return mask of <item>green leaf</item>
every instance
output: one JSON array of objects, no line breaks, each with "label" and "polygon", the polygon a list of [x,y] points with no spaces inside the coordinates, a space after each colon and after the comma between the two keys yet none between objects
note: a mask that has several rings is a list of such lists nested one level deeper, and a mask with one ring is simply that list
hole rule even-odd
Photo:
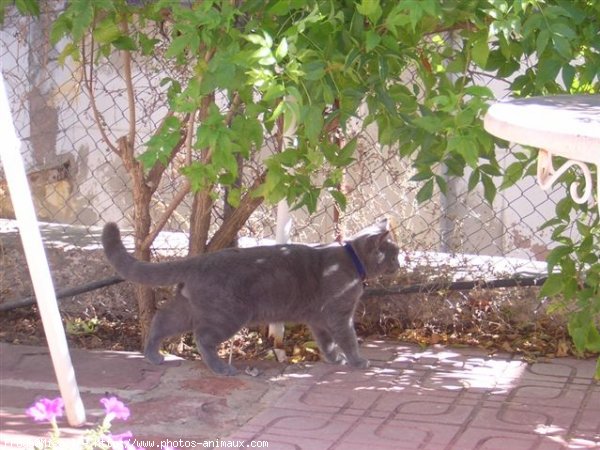
[{"label": "green leaf", "polygon": [[345,195],[340,191],[338,190],[332,189],[328,191],[329,193],[334,199],[336,203],[340,208],[343,211],[345,211],[347,206],[347,199]]},{"label": "green leaf", "polygon": [[481,173],[481,181],[483,185],[484,189],[484,197],[489,204],[492,205],[497,193],[497,189],[490,176]]},{"label": "green leaf", "polygon": [[548,45],[550,38],[550,32],[548,29],[544,29],[539,32],[539,33],[536,40],[536,50],[539,58],[542,54],[543,54]]},{"label": "green leaf", "polygon": [[289,0],[279,0],[272,5],[268,10],[269,13],[275,15],[280,16],[288,14],[293,7],[293,3]]},{"label": "green leaf", "polygon": [[277,48],[275,52],[275,56],[277,60],[281,60],[287,56],[288,52],[288,42],[286,38],[284,37],[281,41]]},{"label": "green leaf", "polygon": [[143,55],[151,55],[155,48],[160,42],[157,38],[151,38],[146,35],[142,33],[138,33],[138,38],[139,42]]},{"label": "green leaf", "polygon": [[325,62],[319,60],[315,60],[307,63],[301,66],[305,73],[304,78],[307,80],[312,81],[321,79],[325,74]]},{"label": "green leaf", "polygon": [[118,26],[114,21],[114,17],[109,17],[101,22],[93,31],[93,35],[95,40],[99,43],[104,44],[111,43],[121,36],[121,32]]},{"label": "green leaf", "polygon": [[369,52],[371,51],[378,46],[381,40],[381,36],[374,30],[368,30],[366,34],[366,51]]},{"label": "green leaf", "polygon": [[380,5],[380,0],[362,0],[360,4],[356,5],[357,11],[361,14],[367,17],[372,23],[376,23],[379,19],[383,13],[382,9]]},{"label": "green leaf", "polygon": [[240,205],[241,199],[241,190],[238,188],[232,188],[228,190],[227,195],[227,201],[232,207],[236,208]]},{"label": "green leaf", "polygon": [[586,350],[594,352],[600,352],[600,333],[597,328],[594,320],[594,316],[587,309],[571,315],[568,324],[568,330],[578,351],[582,352]]},{"label": "green leaf", "polygon": [[410,178],[410,181],[415,181],[415,182],[428,180],[433,177],[435,176],[435,175],[431,169],[427,167],[427,168],[422,169]]},{"label": "green leaf", "polygon": [[444,126],[440,118],[436,116],[430,115],[419,117],[413,119],[413,123],[417,126],[431,133],[436,133],[440,131]]},{"label": "green leaf", "polygon": [[267,44],[264,36],[256,34],[250,34],[245,36],[245,39],[254,44],[258,45],[262,47],[267,46],[266,44]]},{"label": "green leaf", "polygon": [[438,186],[441,193],[446,194],[447,194],[448,190],[448,185],[446,180],[445,177],[439,175],[435,175],[434,180],[435,178],[436,183]]},{"label": "green leaf", "polygon": [[504,178],[500,187],[500,191],[506,189],[514,185],[521,180],[523,176],[524,166],[522,162],[516,161],[509,165],[505,171]]},{"label": "green leaf", "polygon": [[479,157],[478,149],[472,140],[468,137],[460,135],[456,135],[449,138],[447,146],[447,151],[452,153],[452,152],[460,154],[468,165],[474,168],[478,167]]},{"label": "green leaf", "polygon": [[166,118],[161,129],[149,139],[146,145],[148,149],[137,158],[142,164],[145,169],[152,168],[158,161],[166,165],[173,149],[177,144],[181,137],[180,130],[181,126],[181,122],[176,116]]},{"label": "green leaf", "polygon": [[262,99],[266,102],[270,102],[283,96],[286,92],[284,85],[276,83],[271,83],[268,87],[264,93]]},{"label": "green leaf", "polygon": [[560,264],[561,260],[572,253],[574,249],[570,246],[561,245],[552,249],[546,258],[547,266],[548,273],[552,273],[556,265]]},{"label": "green leaf", "polygon": [[186,34],[185,35],[181,35],[175,38],[171,43],[165,54],[166,57],[169,58],[177,57],[183,54],[186,48],[190,46],[191,40],[190,35]]},{"label": "green leaf", "polygon": [[323,113],[321,108],[317,106],[309,106],[305,111],[302,118],[304,125],[305,132],[306,136],[311,144],[314,145],[316,144],[322,131],[324,122]]},{"label": "green leaf", "polygon": [[297,127],[301,120],[301,107],[295,99],[290,99],[286,98],[279,104],[283,105],[284,119],[284,132],[288,132],[293,131]]},{"label": "green leaf", "polygon": [[552,41],[554,45],[554,50],[556,50],[560,56],[566,59],[571,59],[572,55],[571,44],[569,38],[559,35],[552,36]]},{"label": "green leaf", "polygon": [[60,65],[64,65],[67,59],[70,58],[75,61],[79,61],[80,51],[79,53],[79,47],[74,44],[75,43],[70,42],[65,45],[65,46],[59,55],[57,59]]},{"label": "green leaf", "polygon": [[569,198],[565,197],[558,202],[555,207],[555,211],[558,218],[564,221],[570,221],[570,213],[572,209],[573,205],[573,201]]},{"label": "green leaf", "polygon": [[416,201],[420,204],[431,199],[433,195],[434,181],[433,179],[429,179],[421,188],[418,192],[416,196]]},{"label": "green leaf", "polygon": [[473,86],[468,86],[463,90],[466,94],[486,99],[490,98],[494,98],[494,94],[490,88],[486,86],[482,86],[472,85]]},{"label": "green leaf", "polygon": [[358,142],[357,138],[354,138],[346,143],[340,150],[338,160],[337,159],[338,166],[346,166],[354,161],[354,156]]},{"label": "green leaf", "polygon": [[558,75],[561,69],[562,65],[561,61],[559,59],[552,57],[553,58],[544,59],[540,61],[538,65],[537,80],[538,85],[542,86],[550,82],[554,82]]},{"label": "green leaf", "polygon": [[212,165],[203,164],[196,161],[189,165],[182,168],[181,171],[183,175],[187,177],[190,182],[194,192],[204,189],[208,186],[217,181],[217,175]]},{"label": "green leaf", "polygon": [[62,38],[68,34],[72,26],[72,22],[69,18],[67,14],[61,14],[55,21],[52,25],[50,32],[50,43],[54,45],[58,43]]},{"label": "green leaf", "polygon": [[119,36],[114,40],[112,41],[112,45],[116,48],[120,50],[133,51],[137,49],[137,46],[134,40],[127,36]]},{"label": "green leaf", "polygon": [[576,73],[576,69],[572,66],[570,64],[566,64],[566,65],[562,67],[562,69],[561,73],[563,82],[567,91],[570,91],[573,85]]},{"label": "green leaf", "polygon": [[237,174],[238,168],[238,164],[231,147],[231,141],[226,134],[219,134],[216,143],[213,153],[212,163],[216,166],[218,172],[223,170],[231,174]]},{"label": "green leaf", "polygon": [[476,169],[475,170],[474,169],[469,177],[468,184],[467,188],[469,192],[473,190],[477,185],[480,181],[480,171]]},{"label": "green leaf", "polygon": [[479,67],[484,68],[486,67],[490,52],[490,49],[487,38],[487,33],[483,33],[484,35],[476,41],[474,42],[471,55],[473,60]]},{"label": "green leaf", "polygon": [[550,274],[540,290],[539,297],[552,297],[561,293],[563,289],[564,285],[563,276],[560,274]]},{"label": "green leaf", "polygon": [[21,14],[36,16],[40,16],[40,6],[38,0],[16,0],[15,5]]},{"label": "green leaf", "polygon": [[94,11],[92,2],[85,0],[75,0],[69,4],[68,12],[64,13],[69,14],[71,22],[72,22],[71,35],[74,41],[79,41],[83,36],[85,32],[92,23],[93,19]]}]

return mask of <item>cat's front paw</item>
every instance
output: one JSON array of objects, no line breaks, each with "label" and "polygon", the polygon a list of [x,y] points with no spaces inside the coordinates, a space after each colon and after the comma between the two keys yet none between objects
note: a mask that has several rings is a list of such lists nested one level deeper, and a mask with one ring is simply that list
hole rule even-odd
[{"label": "cat's front paw", "polygon": [[343,364],[347,361],[346,360],[345,356],[339,351],[330,351],[332,352],[323,353],[322,355],[324,360],[329,363],[336,364]]},{"label": "cat's front paw", "polygon": [[148,350],[145,354],[146,359],[150,361],[152,363],[156,365],[161,365],[164,361],[164,356],[157,352],[149,352]]},{"label": "cat's front paw", "polygon": [[366,358],[359,357],[353,360],[348,362],[348,364],[352,367],[360,369],[365,369],[369,367],[370,365],[370,361]]},{"label": "cat's front paw", "polygon": [[230,364],[225,363],[221,361],[213,362],[213,363],[209,364],[209,368],[217,375],[230,376],[234,376],[238,374],[238,370]]},{"label": "cat's front paw", "polygon": [[239,373],[237,369],[234,367],[228,364],[227,363],[224,373],[222,373],[223,375],[228,376],[234,376],[238,374]]}]

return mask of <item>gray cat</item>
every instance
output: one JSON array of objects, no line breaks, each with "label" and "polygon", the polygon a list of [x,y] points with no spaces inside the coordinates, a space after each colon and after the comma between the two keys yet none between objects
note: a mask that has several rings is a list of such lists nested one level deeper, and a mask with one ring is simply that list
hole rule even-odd
[{"label": "gray cat", "polygon": [[395,272],[399,267],[397,246],[390,241],[386,222],[382,222],[362,231],[348,240],[343,246],[337,243],[323,246],[289,245],[263,246],[248,248],[233,248],[168,262],[150,263],[136,260],[124,248],[117,225],[109,222],[104,228],[102,238],[105,254],[120,276],[132,282],[156,286],[177,284],[176,297],[168,305],[157,312],[153,320],[145,348],[145,355],[152,363],[159,364],[164,360],[159,351],[162,340],[167,337],[193,331],[198,349],[205,363],[217,374],[234,375],[237,370],[218,357],[215,348],[245,325],[289,321],[305,323],[309,326],[324,358],[333,363],[347,363],[354,367],[367,368],[370,362],[359,355],[358,344],[353,322],[353,314],[364,289],[364,281],[382,274]]}]

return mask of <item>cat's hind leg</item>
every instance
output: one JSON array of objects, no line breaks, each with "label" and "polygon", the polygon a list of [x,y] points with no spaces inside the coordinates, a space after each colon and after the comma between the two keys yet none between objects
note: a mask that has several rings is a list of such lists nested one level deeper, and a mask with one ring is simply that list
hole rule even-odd
[{"label": "cat's hind leg", "polygon": [[187,299],[178,290],[174,299],[163,308],[157,311],[153,319],[147,339],[144,351],[145,357],[154,364],[159,364],[163,362],[164,358],[160,352],[160,347],[163,340],[168,337],[191,331],[193,327]]},{"label": "cat's hind leg", "polygon": [[232,376],[237,374],[237,369],[224,361],[219,357],[216,351],[217,346],[232,336],[237,331],[241,328],[241,325],[231,323],[227,324],[208,324],[204,323],[196,326],[194,330],[196,344],[204,362],[214,373],[221,375]]}]

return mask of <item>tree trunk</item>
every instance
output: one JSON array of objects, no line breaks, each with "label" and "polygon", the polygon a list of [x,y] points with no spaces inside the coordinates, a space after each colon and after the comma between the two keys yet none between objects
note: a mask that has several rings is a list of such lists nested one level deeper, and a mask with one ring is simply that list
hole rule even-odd
[{"label": "tree trunk", "polygon": [[[134,213],[133,217],[135,248],[135,255],[137,259],[144,261],[150,261],[151,254],[149,245],[144,244],[151,231],[151,222],[150,207],[153,191],[151,187],[147,184],[144,175],[144,171],[140,163],[135,159],[132,144],[125,136],[118,140],[119,154],[132,180],[133,201]],[[151,322],[156,310],[156,302],[153,289],[147,286],[136,284],[135,293],[138,307],[142,344],[146,341]]]},{"label": "tree trunk", "polygon": [[263,197],[257,197],[253,195],[253,191],[265,180],[266,173],[262,173],[253,183],[251,187],[241,200],[239,206],[231,211],[226,219],[207,245],[207,251],[216,251],[228,247],[230,243],[234,240],[237,234],[247,221],[251,215],[264,201]]},{"label": "tree trunk", "polygon": [[[151,257],[150,248],[143,245],[151,229],[150,203],[151,197],[151,192],[145,185],[141,186],[136,184],[134,187],[134,207],[135,247],[135,255],[139,260],[146,261],[150,261]],[[146,341],[152,319],[156,311],[156,302],[154,290],[148,286],[136,284],[135,291],[138,306],[139,320],[141,331],[142,344]]]},{"label": "tree trunk", "polygon": [[205,252],[208,239],[209,231],[210,227],[213,202],[210,195],[210,190],[207,189],[196,193],[193,201],[190,222],[190,230],[189,255],[197,255]]}]

